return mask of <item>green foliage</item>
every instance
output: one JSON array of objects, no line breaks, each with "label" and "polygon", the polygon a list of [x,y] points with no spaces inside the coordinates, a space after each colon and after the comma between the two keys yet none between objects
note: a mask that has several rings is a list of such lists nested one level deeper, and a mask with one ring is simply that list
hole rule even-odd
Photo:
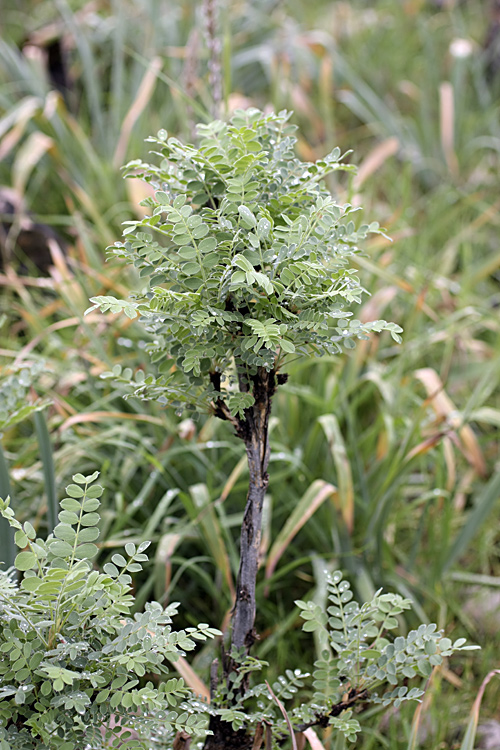
[{"label": "green foliage", "polygon": [[[319,632],[322,642],[326,647],[322,658],[316,662],[313,675],[315,691],[314,699],[324,712],[340,700],[347,684],[358,693],[368,691],[371,701],[386,706],[393,702],[397,708],[403,700],[419,698],[423,693],[417,688],[408,689],[405,685],[399,686],[400,682],[419,676],[428,678],[433,666],[438,666],[455,651],[475,649],[477,646],[465,646],[465,638],[457,639],[454,643],[437,630],[436,624],[423,624],[416,630],[410,631],[406,637],[399,635],[392,639],[387,636],[399,627],[398,616],[411,607],[412,602],[398,594],[376,592],[372,600],[360,606],[353,598],[349,582],[342,579],[342,573],[337,571],[326,576],[329,605],[325,612],[314,602],[297,601],[305,622],[303,629],[308,632]],[[393,688],[380,697],[374,692],[381,684],[388,684]],[[333,672],[342,675],[342,684],[337,677],[332,677]]]},{"label": "green foliage", "polygon": [[[352,713],[355,703],[399,707],[403,701],[420,700],[424,691],[419,687],[407,687],[408,681],[419,677],[426,681],[432,670],[455,652],[479,648],[465,645],[464,637],[451,642],[435,624],[422,625],[405,636],[397,635],[399,628],[398,616],[412,607],[412,601],[397,594],[376,592],[372,599],[360,605],[355,601],[349,583],[339,570],[327,575],[328,605],[326,612],[312,601],[297,601],[304,622],[303,631],[318,633],[323,650],[322,657],[315,662],[312,673],[288,670],[270,686],[265,681],[250,688],[242,697],[238,697],[238,688],[247,673],[259,673],[268,663],[248,656],[232,654],[239,668],[229,676],[229,684],[220,687],[211,705],[205,708],[209,713],[231,723],[235,730],[245,727],[255,731],[258,724],[263,722],[271,726],[275,742],[279,743],[288,732],[288,724],[278,704],[291,705],[288,716],[295,731],[301,731],[312,725],[329,726],[353,743],[362,726]],[[381,687],[386,691],[378,694]]]},{"label": "green foliage", "polygon": [[46,540],[39,539],[31,523],[21,524],[15,517],[8,500],[0,500],[0,512],[15,530],[15,543],[21,549],[15,560],[15,570],[0,573],[0,651],[2,655],[0,666],[0,738],[10,748],[58,748],[64,750],[102,741],[101,734],[112,717],[115,724],[150,735],[161,715],[162,729],[166,734],[181,730],[200,731],[204,724],[203,717],[187,714],[182,703],[190,694],[182,679],[163,679],[159,682],[145,681],[151,674],[168,675],[165,660],[172,662],[218,631],[203,624],[180,631],[172,631],[171,622],[177,605],[164,608],[156,602],[147,604],[144,613],[131,615],[134,599],[131,593],[131,574],[141,570],[149,542],[125,544],[126,556],[115,554],[102,572],[94,569],[91,561],[97,553],[100,496],[104,490],[95,483],[97,472],[90,476],[75,475],[61,504],[58,524]]},{"label": "green foliage", "polygon": [[376,223],[356,228],[351,204],[339,205],[325,186],[325,177],[339,170],[352,171],[354,167],[342,164],[340,148],[314,163],[301,162],[294,153],[296,127],[289,123],[290,113],[265,115],[256,109],[235,112],[229,124],[218,121],[197,127],[201,138],[198,149],[162,132],[150,140],[161,160],[160,167],[137,160],[127,164],[128,175],[139,176],[154,187],[156,195],[141,202],[152,212],[140,221],[128,221],[124,241],[115,243],[111,251],[137,268],[141,277],[149,277],[148,287],[131,302],[124,303],[112,297],[92,297],[93,309],[123,311],[132,318],[138,313],[152,339],[148,347],[161,378],[146,377],[133,393],[192,410],[214,412],[224,404],[232,415],[240,414],[254,402],[245,385],[259,367],[276,372],[294,355],[339,353],[372,331],[388,330],[398,342],[400,326],[380,320],[365,324],[352,318],[348,305],[360,301],[364,291],[355,270],[347,264],[368,232],[380,232]]},{"label": "green foliage", "polygon": [[[173,732],[183,730],[196,737],[207,733],[207,717],[218,717],[238,731],[254,732],[263,721],[270,726],[277,744],[289,733],[288,720],[297,732],[311,725],[329,725],[352,742],[361,728],[351,709],[356,702],[399,706],[402,701],[420,698],[422,690],[399,684],[414,677],[428,676],[432,667],[457,650],[467,649],[462,638],[453,643],[432,625],[423,625],[406,636],[388,637],[398,626],[397,618],[412,602],[396,594],[376,593],[372,600],[360,606],[353,599],[348,582],[337,572],[327,578],[329,606],[325,612],[313,602],[298,601],[306,632],[318,632],[324,649],[311,674],[289,669],[271,685],[259,682],[241,696],[238,688],[247,674],[261,672],[267,662],[242,654],[232,654],[237,668],[217,690],[210,705],[194,698],[181,679],[164,677],[158,682],[146,681],[151,674],[168,675],[168,663],[220,632],[204,624],[175,632],[170,625],[177,605],[146,604],[145,611],[131,616],[134,599],[131,593],[131,574],[140,572],[149,542],[125,544],[126,557],[117,552],[99,573],[90,562],[96,556],[101,488],[95,484],[97,472],[88,477],[76,473],[61,504],[58,524],[46,540],[39,539],[31,523],[17,521],[7,499],[0,501],[0,513],[12,526],[19,551],[14,570],[0,574],[0,651],[3,657],[0,667],[0,739],[10,748],[63,748],[90,743],[97,748],[114,737],[109,722],[119,728],[137,732],[138,736],[170,743]],[[148,747],[147,740],[133,739],[127,747]],[[293,704],[286,718],[281,709],[288,703]],[[390,687],[380,697],[376,690],[382,686]]]},{"label": "green foliage", "polygon": [[[44,368],[44,363],[38,362],[16,368],[10,368],[5,376],[0,379],[0,494],[4,496],[10,495],[11,491],[8,464],[1,443],[2,433],[16,426],[33,413],[37,428],[40,428],[39,443],[43,458],[44,469],[50,464],[51,458],[49,454],[48,435],[43,416],[40,412],[50,403],[48,399],[32,398],[31,393],[34,384]],[[0,547],[2,551],[4,567],[9,567],[13,562],[15,551],[12,531],[4,519],[0,517]]]},{"label": "green foliage", "polygon": [[30,390],[44,368],[44,363],[36,362],[16,369],[0,379],[0,432],[6,431],[32,414],[46,407],[49,401],[41,399],[35,399],[30,404]]}]

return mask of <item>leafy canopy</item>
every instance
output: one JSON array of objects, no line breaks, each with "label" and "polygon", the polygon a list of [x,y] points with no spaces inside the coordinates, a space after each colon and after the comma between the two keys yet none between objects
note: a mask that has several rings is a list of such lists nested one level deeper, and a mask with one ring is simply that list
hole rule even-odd
[{"label": "leafy canopy", "polygon": [[[252,394],[240,389],[242,373],[249,380],[259,367],[276,373],[292,356],[337,354],[371,331],[388,330],[397,341],[401,327],[381,320],[365,324],[353,318],[348,306],[359,302],[364,291],[355,270],[349,267],[349,260],[368,233],[380,231],[376,223],[356,228],[351,204],[339,205],[324,185],[325,176],[338,170],[352,171],[354,167],[342,164],[339,148],[315,164],[301,161],[294,155],[295,126],[289,123],[290,113],[267,114],[251,109],[235,112],[229,124],[218,121],[199,126],[200,146],[185,145],[162,130],[150,140],[160,161],[159,166],[136,160],[127,165],[130,174],[138,175],[153,186],[155,194],[141,203],[151,212],[141,220],[127,222],[123,240],[111,247],[113,253],[133,264],[149,285],[132,300],[122,301],[107,295],[90,300],[103,311],[122,312],[132,318],[139,314],[151,338],[148,348],[160,374],[158,378],[138,373],[134,395],[197,411],[214,411],[214,403],[224,403],[232,415],[241,414],[255,402]],[[129,379],[118,367],[112,375]]]}]

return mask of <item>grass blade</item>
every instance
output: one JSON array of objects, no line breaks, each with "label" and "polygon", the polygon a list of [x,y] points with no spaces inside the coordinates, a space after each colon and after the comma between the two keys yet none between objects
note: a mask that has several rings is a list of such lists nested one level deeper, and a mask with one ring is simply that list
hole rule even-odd
[{"label": "grass blade", "polygon": [[288,715],[281,701],[277,697],[269,684],[266,679],[265,683],[271,696],[271,697],[278,707],[284,718],[290,733],[292,748],[294,750],[298,750],[297,745],[295,734],[294,730]]},{"label": "grass blade", "polygon": [[38,440],[43,470],[48,513],[47,516],[48,532],[51,533],[57,524],[58,509],[58,505],[56,485],[52,446],[49,433],[43,412],[36,412],[34,415],[35,428]]},{"label": "grass blade", "polygon": [[354,492],[352,474],[351,468],[347,454],[345,443],[336,417],[332,414],[326,414],[319,417],[319,421],[327,438],[336,469],[338,489],[338,499],[341,513],[347,529],[351,534],[354,524]]},{"label": "grass blade", "polygon": [[[0,568],[4,567],[7,568],[13,565],[16,554],[16,547],[14,541],[14,532],[10,527],[6,519],[2,517],[0,521]],[[0,498],[5,499],[11,495],[10,481],[7,463],[4,454],[1,444],[0,445]]]},{"label": "grass blade", "polygon": [[132,414],[124,412],[118,412],[101,410],[103,411],[86,412],[73,415],[64,421],[64,423],[58,428],[61,432],[76,424],[89,423],[94,423],[116,419],[121,421],[128,420],[146,422],[162,426],[165,424],[164,419],[147,414]]},{"label": "grass blade", "polygon": [[141,82],[136,96],[126,115],[122,125],[119,138],[113,158],[113,167],[118,170],[124,161],[127,147],[132,130],[137,120],[148,104],[152,96],[158,76],[163,64],[161,57],[155,57],[151,62]]},{"label": "grass blade", "polygon": [[487,473],[485,461],[476,437],[469,425],[462,423],[462,419],[453,403],[447,394],[441,380],[436,371],[431,368],[423,368],[415,371],[415,376],[424,386],[427,392],[428,399],[440,423],[444,423],[456,429],[462,445],[462,451],[466,459],[474,468],[480,476],[484,477]]},{"label": "grass blade", "polygon": [[425,695],[423,701],[418,703],[418,705],[415,711],[411,727],[411,731],[409,740],[407,750],[417,750],[419,746],[419,731],[421,718],[423,709],[424,709],[429,701],[429,693],[427,692],[436,673],[438,667],[434,667],[432,672],[427,681],[426,686],[424,691]]},{"label": "grass blade", "polygon": [[85,86],[84,90],[86,95],[94,126],[102,143],[107,143],[103,109],[102,104],[103,98],[102,93],[101,78],[94,72],[99,68],[87,35],[83,26],[74,15],[67,0],[56,0],[56,5],[67,27],[72,33],[82,64],[82,69],[81,73]]},{"label": "grass blade", "polygon": [[291,541],[307,521],[311,517],[328,496],[337,496],[337,491],[334,486],[322,480],[315,480],[310,486],[296,505],[291,514],[276,538],[268,556],[265,575],[266,579],[270,577],[274,571],[279,560]]},{"label": "grass blade", "polygon": [[189,491],[195,507],[198,511],[197,520],[200,525],[200,530],[218,568],[226,581],[230,594],[231,598],[234,598],[235,592],[229,555],[224,540],[220,521],[210,500],[208,489],[206,484],[201,483],[190,486]]},{"label": "grass blade", "polygon": [[474,745],[480,710],[481,703],[485,688],[489,681],[496,675],[500,675],[500,670],[491,670],[481,684],[481,685],[471,710],[470,718],[464,738],[460,747],[460,750],[474,750]]},{"label": "grass blade", "polygon": [[324,746],[319,739],[316,733],[312,728],[308,728],[303,733],[306,738],[311,746],[312,750],[325,750]]},{"label": "grass blade", "polygon": [[468,515],[464,524],[453,545],[443,566],[442,572],[446,573],[456,561],[466,550],[476,534],[480,529],[493,509],[500,493],[500,472],[497,472],[483,489],[476,501],[473,509]]}]

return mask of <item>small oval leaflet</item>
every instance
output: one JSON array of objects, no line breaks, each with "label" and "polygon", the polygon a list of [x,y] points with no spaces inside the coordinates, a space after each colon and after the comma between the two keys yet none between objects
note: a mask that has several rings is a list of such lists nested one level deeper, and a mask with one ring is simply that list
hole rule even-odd
[{"label": "small oval leaflet", "polygon": [[247,206],[243,205],[239,205],[238,210],[240,217],[241,223],[245,228],[250,229],[255,227],[257,223],[256,219],[254,215]]},{"label": "small oval leaflet", "polygon": [[81,522],[82,526],[94,526],[99,522],[100,518],[99,514],[91,512],[87,514],[82,517]]},{"label": "small oval leaflet", "polygon": [[15,542],[18,547],[22,548],[26,547],[26,546],[28,542],[28,538],[26,534],[22,531],[18,530],[15,534]]},{"label": "small oval leaflet", "polygon": [[31,569],[35,564],[37,559],[35,554],[31,552],[21,552],[16,556],[14,564],[17,570],[21,571],[25,571]]},{"label": "small oval leaflet", "polygon": [[58,539],[68,543],[72,543],[76,537],[76,533],[73,528],[69,524],[61,523],[56,526],[54,530],[54,534]]},{"label": "small oval leaflet", "polygon": [[73,549],[70,544],[65,541],[59,540],[55,540],[50,543],[50,552],[55,555],[62,558],[72,555]]},{"label": "small oval leaflet", "polygon": [[260,240],[268,238],[271,228],[271,224],[269,220],[264,217],[259,220],[256,230],[257,235]]},{"label": "small oval leaflet", "polygon": [[211,252],[215,250],[217,246],[217,240],[213,237],[208,237],[199,242],[198,248],[201,253],[207,253]]},{"label": "small oval leaflet", "polygon": [[97,553],[98,549],[96,545],[91,543],[83,543],[85,544],[78,545],[75,552],[75,558],[80,560],[85,559],[90,559],[94,557]]},{"label": "small oval leaflet", "polygon": [[184,264],[182,268],[183,273],[184,273],[189,276],[195,275],[199,272],[200,268],[199,264],[195,262],[189,262],[185,264]]}]

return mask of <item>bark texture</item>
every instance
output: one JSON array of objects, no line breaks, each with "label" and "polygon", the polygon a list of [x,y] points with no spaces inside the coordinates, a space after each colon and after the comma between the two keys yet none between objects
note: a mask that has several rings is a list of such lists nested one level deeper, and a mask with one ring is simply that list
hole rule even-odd
[{"label": "bark texture", "polygon": [[[255,629],[256,601],[255,597],[260,548],[263,504],[269,481],[268,470],[270,451],[268,432],[272,398],[277,386],[276,373],[261,367],[249,381],[242,372],[238,380],[241,392],[251,391],[255,400],[254,405],[245,411],[245,419],[239,419],[231,415],[223,401],[213,405],[216,415],[231,422],[238,436],[244,441],[249,466],[249,486],[241,532],[240,562],[232,620],[231,648],[248,655],[257,635]],[[234,731],[229,723],[221,721],[218,717],[211,717],[210,728],[213,733],[205,741],[204,750],[245,750],[253,746],[253,738],[243,730]],[[224,678],[227,684],[230,673],[238,671],[238,664],[226,653],[223,663]],[[248,686],[248,676],[239,684],[239,694],[243,696]]]},{"label": "bark texture", "polygon": [[[247,410],[246,418],[239,426],[239,433],[245,444],[249,470],[249,487],[241,532],[240,549],[240,562],[232,627],[231,646],[248,654],[256,636],[254,625],[256,610],[255,592],[260,550],[263,503],[269,482],[268,469],[270,451],[268,431],[272,397],[276,389],[275,373],[260,368],[252,383],[255,402],[252,408]],[[240,389],[243,384],[240,380]]]}]

